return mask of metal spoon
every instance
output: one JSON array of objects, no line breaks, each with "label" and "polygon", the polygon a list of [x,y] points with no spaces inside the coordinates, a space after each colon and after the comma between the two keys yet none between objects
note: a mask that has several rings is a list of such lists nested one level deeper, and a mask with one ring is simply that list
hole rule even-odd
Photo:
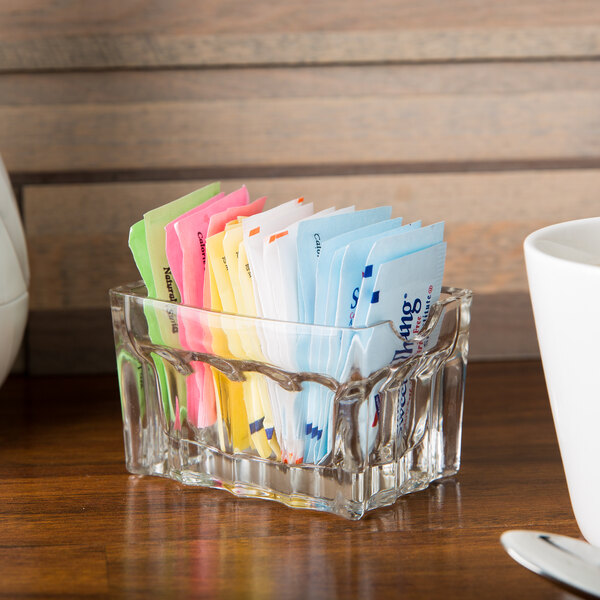
[{"label": "metal spoon", "polygon": [[560,535],[534,531],[514,530],[502,534],[500,540],[508,554],[518,563],[536,573],[562,586],[595,598],[600,598],[600,549],[593,546],[584,541]]}]

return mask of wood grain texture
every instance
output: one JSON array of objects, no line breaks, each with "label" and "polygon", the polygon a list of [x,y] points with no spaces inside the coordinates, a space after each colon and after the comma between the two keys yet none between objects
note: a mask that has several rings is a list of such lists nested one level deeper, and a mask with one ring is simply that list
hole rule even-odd
[{"label": "wood grain texture", "polygon": [[415,68],[400,66],[233,70],[217,72],[176,73],[160,72],[45,75],[41,76],[5,75],[0,93],[0,145],[9,171],[20,172],[147,170],[164,168],[265,167],[389,164],[454,163],[509,161],[600,160],[600,63],[557,63],[552,65],[526,64],[457,65],[448,70],[440,64]]},{"label": "wood grain texture", "polygon": [[[526,171],[518,173],[493,173],[285,178],[233,180],[223,181],[223,189],[230,191],[246,183],[253,198],[266,194],[270,207],[300,195],[314,202],[317,209],[332,205],[366,208],[384,204],[392,204],[394,216],[403,216],[406,222],[421,219],[425,224],[445,220],[448,245],[446,285],[472,288],[477,294],[527,292],[521,243],[529,232],[553,222],[598,215],[599,209],[600,170],[568,170],[563,171]],[[204,185],[206,181],[184,182],[126,183],[119,184],[27,186],[24,191],[24,213],[32,271],[32,309],[43,310],[97,308],[106,306],[108,288],[139,278],[127,246],[128,229],[146,211]]]},{"label": "wood grain texture", "polygon": [[528,291],[518,292],[483,294],[475,294],[471,314],[471,323],[469,341],[469,355],[471,360],[486,360],[497,359],[504,360],[514,358],[539,358],[540,354],[530,298]]},{"label": "wood grain texture", "polygon": [[88,374],[116,372],[116,364],[111,315],[106,292],[106,304],[104,308],[92,309],[79,309],[44,311],[31,310],[25,336],[27,341],[25,355],[25,372],[32,375],[71,374]]},{"label": "wood grain texture", "polygon": [[245,3],[238,0],[203,2],[201,6],[191,0],[180,0],[172,2],[107,0],[96,6],[80,1],[66,4],[59,1],[25,0],[18,4],[5,0],[0,5],[0,71],[32,71],[39,70],[285,64],[319,64],[365,62],[479,60],[518,58],[594,57],[600,55],[600,12],[594,0],[548,1],[541,4],[535,0],[495,2],[491,0],[460,0],[450,3],[439,0],[426,0],[422,2],[378,0],[369,3],[368,10],[359,2],[331,0],[326,3],[311,0],[298,4],[275,5],[267,0]]},{"label": "wood grain texture", "polygon": [[[0,573],[2,580],[0,587],[0,597],[20,598],[28,595],[40,597],[68,597],[99,598],[105,596],[108,591],[107,564],[104,548],[85,545],[69,547],[53,546],[37,547],[0,547]],[[63,595],[65,590],[69,590],[67,595]]]},{"label": "wood grain texture", "polygon": [[[161,478],[129,476],[125,471],[116,377],[11,378],[0,391],[0,476],[0,547],[6,560],[0,561],[0,596],[27,598],[36,596],[88,597],[311,598],[416,598],[566,598],[563,592],[514,563],[503,551],[498,536],[509,528],[532,528],[577,536],[555,437],[541,367],[535,363],[484,363],[468,367],[463,437],[463,465],[458,476],[398,501],[394,506],[375,511],[360,522],[349,522],[335,516],[294,510],[270,502],[237,499],[221,491],[192,489]],[[72,559],[71,566],[58,558]]]}]

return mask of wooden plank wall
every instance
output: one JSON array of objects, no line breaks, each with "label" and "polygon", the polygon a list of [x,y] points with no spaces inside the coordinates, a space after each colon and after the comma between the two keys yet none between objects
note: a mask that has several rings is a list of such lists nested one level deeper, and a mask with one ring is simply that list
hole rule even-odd
[{"label": "wooden plank wall", "polygon": [[310,0],[299,3],[176,0],[105,0],[99,3],[31,0],[0,0],[0,147],[23,210],[32,266],[31,311],[23,362],[30,373],[96,372],[114,369],[107,289],[137,277],[126,243],[128,227],[146,210],[183,194],[209,180],[221,179],[226,190],[245,182],[253,195],[268,194],[271,205],[302,194],[320,206],[393,204],[395,215],[427,222],[446,220],[449,245],[446,284],[473,288],[472,358],[537,356],[537,348],[522,258],[522,240],[529,231],[556,221],[600,214],[600,4],[592,0],[420,0],[373,0],[366,5],[352,0]]}]

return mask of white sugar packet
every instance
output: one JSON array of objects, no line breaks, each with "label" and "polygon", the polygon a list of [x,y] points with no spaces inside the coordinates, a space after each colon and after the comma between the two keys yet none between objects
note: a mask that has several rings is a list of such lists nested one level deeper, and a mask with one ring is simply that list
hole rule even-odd
[{"label": "white sugar packet", "polygon": [[[268,238],[296,222],[313,215],[313,203],[307,203],[301,198],[280,205],[270,210],[247,218],[242,221],[244,250],[254,292],[257,315],[266,318],[276,318],[270,284],[271,273],[267,269],[264,263],[264,243]],[[267,379],[270,401],[278,438],[281,446],[283,460],[287,462],[296,462],[303,454],[303,446],[296,414],[298,410],[296,399],[297,393],[284,390],[271,379]],[[265,335],[259,324],[257,328],[262,343],[264,355],[269,362],[281,366],[280,344],[272,335],[273,328],[269,327],[269,335]]]}]

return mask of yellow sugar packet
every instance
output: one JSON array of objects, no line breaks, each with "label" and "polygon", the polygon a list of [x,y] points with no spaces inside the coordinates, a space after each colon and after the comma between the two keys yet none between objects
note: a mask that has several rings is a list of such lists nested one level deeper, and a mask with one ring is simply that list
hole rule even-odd
[{"label": "yellow sugar packet", "polygon": [[240,293],[245,310],[245,314],[255,317],[258,316],[257,304],[255,298],[251,272],[248,258],[244,243],[242,240],[238,247],[238,278]]},{"label": "yellow sugar packet", "polygon": [[[264,416],[260,399],[257,395],[257,389],[250,379],[240,384],[229,383],[230,392],[234,394],[234,402],[229,404],[235,411],[238,406],[237,394],[241,391],[242,399],[246,409],[246,423],[254,446],[261,457],[266,458],[270,456],[272,452],[263,426]],[[216,284],[216,292],[219,296],[223,311],[235,314],[239,312],[235,299],[231,282],[228,273],[228,267],[223,246],[223,242],[227,229],[208,238],[206,242],[207,255]],[[226,332],[228,345],[232,356],[238,359],[245,357],[244,347],[237,331],[228,329]],[[229,416],[237,421],[238,415],[232,411]],[[211,298],[214,291],[211,286]]]},{"label": "yellow sugar packet", "polygon": [[[235,451],[242,451],[251,445],[243,399],[238,398],[234,388],[230,387],[232,383],[223,373],[211,366],[210,369],[212,373],[214,384],[215,401],[217,413],[218,429],[221,447],[225,447],[223,424],[227,428],[229,439]],[[207,256],[204,286],[204,308],[211,310],[221,312],[223,309],[211,263]],[[221,316],[216,314],[211,321],[213,325],[209,326],[212,339],[211,348],[214,355],[231,358],[226,336],[223,329]]]},{"label": "yellow sugar packet", "polygon": [[[242,451],[249,447],[254,447],[249,434],[248,419],[243,398],[243,390],[240,383],[232,382],[223,374],[215,368],[211,367],[213,373],[218,416],[227,427],[230,441],[236,451]],[[223,312],[223,308],[209,252],[208,239],[206,241],[207,258],[206,269],[208,277],[205,276],[205,307],[215,311]],[[233,354],[229,351],[228,339],[222,326],[223,320],[220,315],[215,315],[215,327],[211,327],[212,343],[212,350],[215,355],[233,359]]]}]

